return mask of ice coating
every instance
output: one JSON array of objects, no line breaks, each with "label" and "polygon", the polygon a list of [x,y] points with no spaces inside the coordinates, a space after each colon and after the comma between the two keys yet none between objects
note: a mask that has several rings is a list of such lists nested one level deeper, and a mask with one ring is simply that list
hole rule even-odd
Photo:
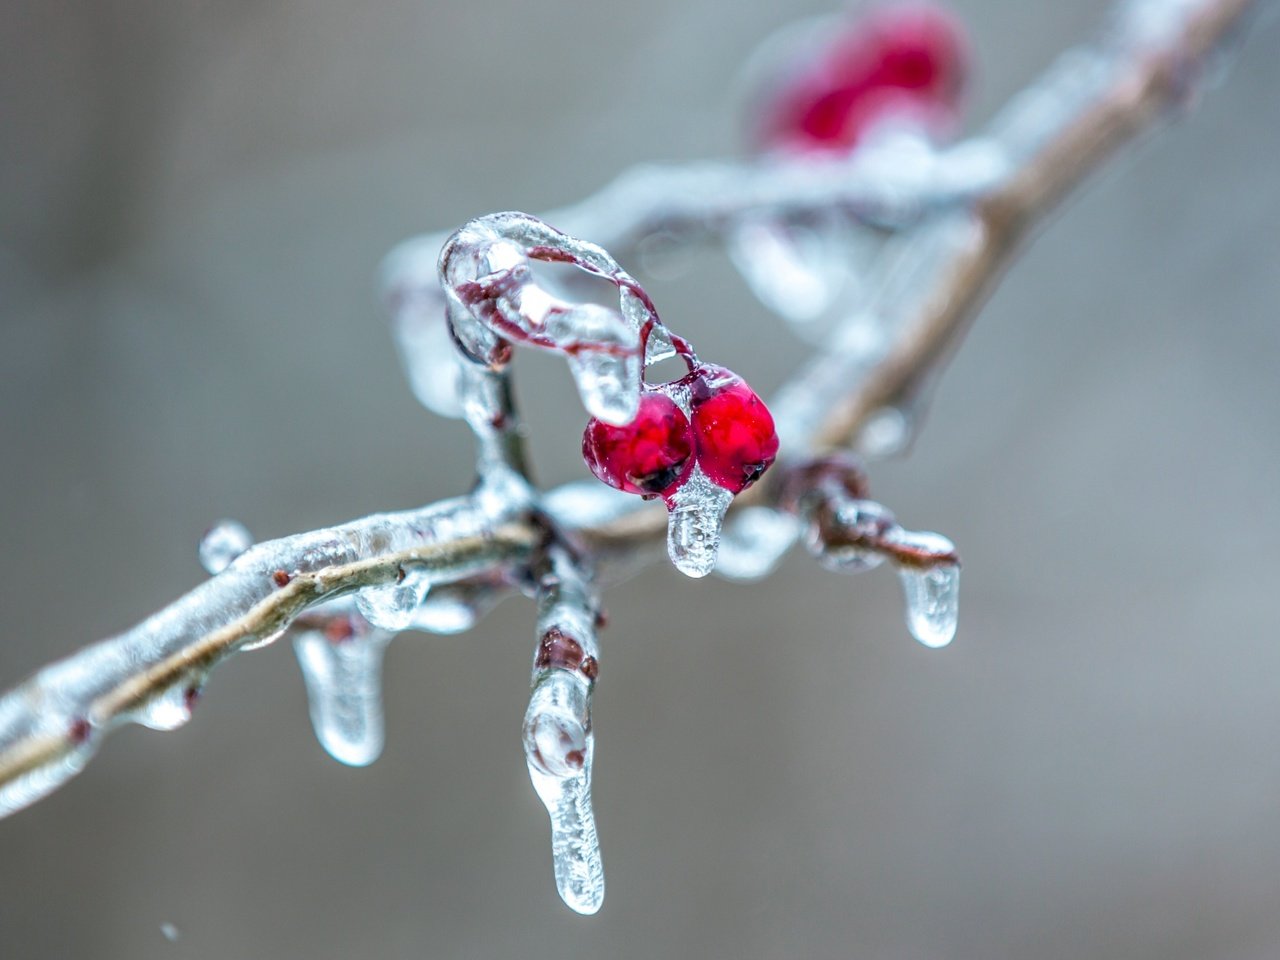
[{"label": "ice coating", "polygon": [[482,487],[475,495],[448,500],[417,510],[373,515],[348,524],[261,543],[248,549],[219,573],[135,627],[44,668],[0,699],[0,815],[10,813],[48,793],[81,770],[106,732],[125,721],[168,731],[182,725],[190,716],[208,670],[230,654],[259,647],[282,635],[291,619],[307,608],[362,587],[393,581],[399,568],[410,564],[455,580],[515,559],[533,545],[529,533],[503,527],[524,504],[507,500],[500,510]]},{"label": "ice coating", "polygon": [[[627,423],[635,416],[644,359],[665,352],[666,336],[660,334],[652,355],[646,343],[662,325],[640,286],[601,248],[563,233],[524,213],[500,213],[472,220],[449,237],[439,257],[439,279],[446,298],[448,322],[465,357],[475,364],[498,370],[507,363],[506,344],[517,343],[558,352],[566,357],[584,406],[591,415],[613,424]],[[577,304],[549,288],[547,281],[534,276],[531,260],[569,264],[612,283],[620,291],[617,310],[589,302]]]},{"label": "ice coating", "polygon": [[308,694],[311,720],[317,739],[334,759],[352,766],[364,766],[373,762],[381,753],[384,741],[384,726],[381,691],[381,671],[384,651],[392,636],[388,631],[376,630],[363,635],[356,634],[336,639],[319,630],[306,630],[295,636],[294,646]]}]

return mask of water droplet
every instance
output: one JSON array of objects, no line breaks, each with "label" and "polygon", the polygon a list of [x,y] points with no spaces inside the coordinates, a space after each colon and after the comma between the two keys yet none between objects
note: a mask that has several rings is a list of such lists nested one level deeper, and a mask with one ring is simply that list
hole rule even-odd
[{"label": "water droplet", "polygon": [[356,596],[357,610],[374,626],[394,633],[408,628],[412,623],[415,612],[426,596],[430,586],[428,571],[422,568],[406,568],[404,576],[400,582],[364,588]]},{"label": "water droplet", "polygon": [[171,923],[164,923],[160,925],[160,930],[165,939],[171,942],[177,942],[180,938],[181,934],[177,926]]},{"label": "water droplet", "polygon": [[706,576],[715,566],[720,539],[720,530],[734,495],[710,481],[699,467],[695,467],[687,482],[676,491],[669,501],[668,544],[669,557],[676,568],[688,576],[698,578]]},{"label": "water droplet", "polygon": [[635,418],[639,401],[641,362],[639,356],[632,352],[612,352],[588,350],[581,350],[568,356],[568,363],[585,409],[593,416],[607,423],[618,425],[629,423]]},{"label": "water droplet", "polygon": [[904,566],[898,570],[905,597],[905,611],[907,626],[913,637],[926,646],[934,648],[944,647],[952,641],[957,628],[960,566],[956,564],[940,564],[923,569]]},{"label": "water droplet", "polygon": [[253,545],[253,539],[247,528],[236,520],[224,519],[214,524],[204,535],[199,545],[198,554],[200,562],[204,569],[212,575],[220,574],[237,558]]},{"label": "water droplet", "polygon": [[309,631],[296,637],[294,645],[309,697],[311,719],[316,736],[326,751],[340,762],[353,766],[367,766],[380,755],[385,740],[381,696],[381,664],[389,636],[381,631],[332,643],[319,631]]}]

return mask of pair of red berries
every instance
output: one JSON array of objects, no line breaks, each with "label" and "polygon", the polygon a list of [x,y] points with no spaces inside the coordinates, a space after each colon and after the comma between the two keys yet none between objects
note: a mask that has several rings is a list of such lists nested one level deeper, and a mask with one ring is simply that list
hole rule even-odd
[{"label": "pair of red berries", "polygon": [[810,44],[792,54],[773,77],[757,132],[764,146],[809,151],[849,151],[870,127],[890,116],[902,116],[935,133],[945,132],[955,122],[969,69],[969,45],[960,23],[945,10],[922,1],[875,8],[832,29],[826,23],[816,51]]},{"label": "pair of red berries", "polygon": [[[765,404],[741,378],[724,368],[698,363],[684,378],[662,386],[643,385],[637,416],[629,424],[614,426],[593,418],[583,435],[583,457],[595,476],[612,487],[649,498],[662,497],[668,502],[690,477],[696,463],[713,483],[735,495],[759,478],[777,456],[778,440],[773,420]],[[678,393],[688,397],[688,416],[671,394]]]}]

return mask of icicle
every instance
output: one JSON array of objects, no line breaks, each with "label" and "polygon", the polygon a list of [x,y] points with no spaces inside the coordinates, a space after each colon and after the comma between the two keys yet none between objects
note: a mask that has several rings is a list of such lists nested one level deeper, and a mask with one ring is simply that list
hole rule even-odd
[{"label": "icicle", "polygon": [[367,766],[380,755],[385,740],[381,694],[381,669],[384,651],[391,636],[380,631],[364,636],[352,636],[335,642],[319,631],[308,631],[295,637],[294,645],[309,697],[311,719],[317,739],[334,759],[352,766]]},{"label": "icicle", "polygon": [[554,670],[540,681],[530,701],[525,723],[525,746],[531,783],[550,815],[554,875],[559,894],[568,907],[581,914],[595,914],[602,905],[605,889],[602,861],[591,801],[591,785],[594,742],[588,719],[589,690],[585,680],[566,670]]},{"label": "icicle", "polygon": [[958,622],[959,564],[946,564],[920,570],[903,567],[898,571],[905,597],[907,625],[913,637],[926,646],[938,648],[948,645],[954,637]]},{"label": "icicle", "polygon": [[[957,630],[960,566],[957,562],[936,562],[924,567],[900,562],[898,572],[904,593],[906,623],[913,637],[926,646],[937,648],[950,644]],[[897,528],[888,535],[900,546],[922,553],[939,555],[954,554],[954,546],[949,539],[936,533],[907,531]]]},{"label": "icicle", "polygon": [[757,580],[768,575],[794,543],[802,526],[795,517],[767,507],[747,507],[736,512],[722,534],[715,571],[719,575],[734,580]]},{"label": "icicle", "polygon": [[356,606],[362,616],[375,626],[391,632],[398,632],[411,626],[415,612],[427,595],[430,585],[429,573],[426,569],[405,567],[403,578],[399,582],[364,588],[356,596]]},{"label": "icicle", "polygon": [[714,569],[720,540],[720,530],[733,497],[732,493],[711,482],[699,467],[695,467],[688,481],[672,496],[669,504],[668,551],[671,561],[682,573],[694,578],[704,577]]},{"label": "icicle", "polygon": [[205,533],[199,545],[198,552],[200,563],[209,574],[216,575],[222,572],[237,558],[253,545],[252,535],[244,525],[232,519],[224,519],[219,521]]}]

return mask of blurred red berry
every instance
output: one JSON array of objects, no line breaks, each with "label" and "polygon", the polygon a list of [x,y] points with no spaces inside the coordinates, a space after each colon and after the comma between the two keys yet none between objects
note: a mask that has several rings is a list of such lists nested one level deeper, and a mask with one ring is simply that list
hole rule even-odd
[{"label": "blurred red berry", "polygon": [[684,482],[692,469],[693,437],[688,419],[676,403],[663,393],[647,391],[642,393],[637,415],[631,423],[617,427],[593,418],[587,425],[583,438],[583,457],[592,473],[604,483],[621,490],[646,496],[667,496]]},{"label": "blurred red berry", "polygon": [[701,468],[714,483],[736,494],[759,478],[776,457],[779,444],[772,416],[763,402],[744,380],[724,368],[704,367],[698,371],[700,377],[692,391],[692,424]]},{"label": "blurred red berry", "polygon": [[767,96],[759,132],[764,146],[795,149],[846,151],[854,147],[870,127],[890,116],[903,116],[934,131],[953,124],[968,73],[969,45],[959,21],[942,8],[921,3],[875,8],[835,32],[819,49],[805,51],[803,63],[792,63],[789,74],[778,78],[776,86]]}]

